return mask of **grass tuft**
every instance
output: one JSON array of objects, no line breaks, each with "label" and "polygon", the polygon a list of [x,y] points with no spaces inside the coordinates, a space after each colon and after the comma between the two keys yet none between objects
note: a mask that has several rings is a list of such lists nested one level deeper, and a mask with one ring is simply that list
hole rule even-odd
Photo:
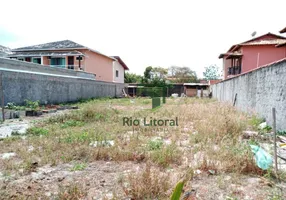
[{"label": "grass tuft", "polygon": [[128,185],[127,189],[125,186],[124,189],[126,195],[131,196],[133,200],[134,199],[142,200],[145,199],[158,199],[165,198],[167,197],[167,193],[166,193],[170,187],[170,182],[168,174],[164,174],[161,172],[157,170],[152,170],[150,163],[147,163],[146,167],[145,168],[142,172],[137,173],[133,173],[129,175],[127,181]]}]

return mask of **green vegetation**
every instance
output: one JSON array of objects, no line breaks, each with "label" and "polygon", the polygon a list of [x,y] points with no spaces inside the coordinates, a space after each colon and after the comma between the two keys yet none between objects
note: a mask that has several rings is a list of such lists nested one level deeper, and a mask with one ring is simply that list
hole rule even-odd
[{"label": "green vegetation", "polygon": [[[122,99],[101,98],[87,100],[76,104],[80,108],[59,114],[46,119],[35,121],[34,126],[28,129],[24,140],[19,136],[15,136],[2,140],[0,153],[15,152],[16,156],[8,160],[1,161],[0,166],[5,173],[15,174],[22,170],[19,176],[26,175],[36,171],[39,167],[50,166],[68,166],[68,170],[76,172],[70,174],[86,174],[95,163],[105,166],[107,162],[114,164],[122,163],[122,169],[127,171],[121,178],[124,194],[134,199],[159,199],[178,198],[178,189],[173,190],[181,177],[190,167],[192,176],[195,170],[200,170],[202,174],[210,174],[213,176],[227,174],[259,176],[269,176],[270,172],[263,171],[256,166],[249,144],[259,145],[256,138],[245,141],[241,139],[242,131],[256,129],[262,120],[237,111],[234,107],[222,104],[210,99],[182,98],[169,99],[160,109],[150,109],[151,98]],[[135,119],[142,119],[148,117],[159,119],[170,119],[178,116],[179,127],[173,127],[166,126],[160,127],[122,126],[123,117],[131,117]],[[86,189],[79,184],[61,188],[58,194],[57,199],[69,199],[86,198]],[[16,193],[16,198],[24,198],[27,196]],[[34,150],[28,150],[31,145]],[[187,180],[185,186],[187,187],[189,182]],[[0,194],[4,194],[0,188]]]},{"label": "green vegetation", "polygon": [[215,65],[211,65],[207,67],[205,67],[205,72],[203,72],[203,75],[206,80],[216,80],[221,78],[222,76],[222,69],[219,69],[219,67]]},{"label": "green vegetation", "polygon": [[79,126],[83,126],[84,124],[84,122],[72,120],[67,120],[69,121],[65,121],[61,126],[63,128],[72,127]]},{"label": "green vegetation", "polygon": [[286,136],[286,131],[277,131],[277,135],[279,135]]},{"label": "green vegetation", "polygon": [[252,116],[250,120],[249,121],[250,125],[251,125],[257,129],[258,129],[258,126],[265,121],[263,119],[256,116]]},{"label": "green vegetation", "polygon": [[83,170],[88,166],[84,163],[75,163],[73,167],[72,166],[71,171],[79,171]]},{"label": "green vegetation", "polygon": [[163,141],[159,139],[155,139],[157,140],[150,140],[148,143],[148,150],[157,150],[161,149],[163,145]]},{"label": "green vegetation", "polygon": [[37,110],[39,108],[40,104],[39,105],[40,102],[39,101],[35,101],[27,100],[26,98],[25,103],[26,107],[29,109],[33,110]]},{"label": "green vegetation", "polygon": [[36,135],[36,136],[43,135],[48,135],[49,131],[47,129],[39,127],[32,127],[33,128],[29,128],[27,131],[27,134]]},{"label": "green vegetation", "polygon": [[132,73],[125,72],[124,77],[124,82],[127,83],[141,83],[142,79],[142,76]]},{"label": "green vegetation", "polygon": [[171,197],[171,200],[180,200],[181,195],[183,190],[184,182],[185,181],[182,181],[178,182],[175,188]]},{"label": "green vegetation", "polygon": [[6,107],[5,108],[7,109],[19,111],[21,110],[25,110],[27,108],[24,106],[18,106],[14,103],[12,102],[8,102]]}]

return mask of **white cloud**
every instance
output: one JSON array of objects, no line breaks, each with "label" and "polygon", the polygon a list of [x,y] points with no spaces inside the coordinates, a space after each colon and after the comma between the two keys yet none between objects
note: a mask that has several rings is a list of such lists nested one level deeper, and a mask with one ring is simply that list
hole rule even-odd
[{"label": "white cloud", "polygon": [[[132,72],[142,73],[148,65],[168,67],[172,65],[181,65],[188,66],[197,72],[201,77],[205,66],[212,64],[222,65],[217,56],[227,50],[232,44],[248,40],[253,31],[257,31],[258,35],[270,32],[276,33],[286,25],[284,9],[286,5],[284,0],[278,0],[271,2],[264,0],[242,1],[210,0],[193,1],[187,0],[135,0],[87,0],[77,1],[73,0],[65,1],[60,0],[40,1],[33,0],[17,1],[1,1],[0,28],[20,37],[14,41],[9,41],[8,45],[13,48],[22,46],[31,45],[60,40],[69,39],[97,50],[108,55],[120,55]],[[4,39],[0,39],[0,43],[5,43]]]}]

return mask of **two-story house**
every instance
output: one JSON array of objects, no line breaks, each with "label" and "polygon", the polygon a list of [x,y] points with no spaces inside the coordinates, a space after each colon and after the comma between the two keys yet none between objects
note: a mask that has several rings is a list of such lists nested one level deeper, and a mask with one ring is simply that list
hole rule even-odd
[{"label": "two-story house", "polygon": [[[276,46],[279,47],[285,47],[286,46],[286,42],[282,43]],[[279,32],[281,33],[286,33],[286,27]]]},{"label": "two-story house", "polygon": [[28,62],[31,62],[43,65],[47,67],[56,67],[68,69],[73,70],[81,70],[86,72],[95,74],[97,80],[111,82],[117,82],[124,83],[124,71],[129,69],[128,68],[125,63],[118,57],[113,57],[105,55],[97,51],[82,45],[69,40],[60,41],[36,45],[30,46],[14,49],[12,49],[13,54],[9,55],[10,58]]},{"label": "two-story house", "polygon": [[6,57],[10,54],[12,53],[10,48],[0,45],[0,57]]},{"label": "two-story house", "polygon": [[241,43],[234,45],[225,53],[219,55],[219,59],[223,59],[223,67],[224,79],[230,78],[239,74],[248,72],[270,63],[280,60],[286,57],[286,46],[280,46],[286,43],[286,38],[281,36],[269,33],[263,35]]}]

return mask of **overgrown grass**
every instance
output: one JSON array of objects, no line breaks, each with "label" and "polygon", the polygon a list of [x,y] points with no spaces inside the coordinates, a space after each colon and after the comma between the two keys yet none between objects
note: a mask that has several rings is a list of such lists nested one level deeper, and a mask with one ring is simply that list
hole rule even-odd
[{"label": "overgrown grass", "polygon": [[[98,160],[111,161],[121,161],[146,162],[158,169],[175,168],[181,166],[185,167],[191,165],[194,169],[198,168],[204,171],[213,170],[217,173],[225,173],[225,172],[261,175],[265,172],[256,167],[248,142],[243,142],[240,138],[243,130],[257,127],[261,121],[257,118],[249,116],[236,110],[231,105],[225,105],[209,99],[198,99],[182,98],[168,99],[166,104],[155,110],[151,110],[151,100],[146,98],[128,99],[108,99],[96,99],[82,102],[77,104],[80,109],[61,114],[39,122],[27,131],[28,135],[26,139],[16,136],[2,141],[0,152],[15,152],[21,163],[13,162],[13,159],[5,161],[0,161],[0,166],[3,170],[14,171],[21,169],[28,173],[45,164],[56,165],[70,162],[75,163],[71,170],[73,171],[84,170],[88,163]],[[142,172],[128,178],[130,189],[126,191],[136,199],[165,198],[165,193],[170,187],[168,179],[160,173],[155,173],[148,165]],[[171,119],[178,118],[179,127],[148,127],[142,131],[134,130],[142,127],[122,126],[123,117],[130,117],[140,119],[147,117],[162,119]],[[79,188],[71,186],[60,193],[59,199],[71,199],[85,194]],[[196,153],[203,154],[202,158],[198,160],[193,160]],[[28,151],[29,146],[35,147],[33,151]],[[157,140],[151,139],[158,136],[162,138]],[[165,138],[172,142],[165,144]]]},{"label": "overgrown grass", "polygon": [[[185,124],[192,122],[197,134],[189,133],[190,145],[199,144],[200,151],[213,154],[211,147],[217,144],[220,148],[220,152],[214,159],[228,163],[235,155],[237,159],[245,160],[245,158],[252,157],[250,153],[242,151],[234,155],[232,149],[239,147],[238,138],[242,131],[246,128],[248,121],[247,116],[235,110],[230,106],[226,106],[208,99],[192,99],[184,98],[182,99],[168,100],[166,105],[161,108],[154,111],[150,109],[136,110],[132,113],[129,112],[129,105],[134,104],[127,99],[111,100],[113,99],[95,100],[90,100],[86,103],[81,103],[79,110],[55,116],[29,129],[27,133],[32,136],[27,138],[29,144],[40,149],[29,153],[24,152],[18,154],[24,159],[28,159],[31,155],[41,158],[40,165],[50,163],[56,164],[63,162],[69,162],[76,159],[93,161],[101,159],[106,160],[117,160],[121,161],[128,160],[149,160],[159,166],[166,167],[172,164],[180,164],[182,151],[177,146],[175,142],[170,145],[163,145],[163,140],[149,140],[150,136],[156,135],[156,131],[152,133],[152,127],[148,129],[144,132],[138,133],[136,137],[132,136],[128,141],[122,141],[123,136],[128,130],[132,130],[132,127],[126,127],[122,126],[122,117],[129,116],[140,119],[147,116],[161,119],[179,117],[179,126],[165,133],[165,137],[174,137],[176,141],[181,139],[180,130]],[[101,143],[99,142],[111,140],[116,144],[113,146],[92,146],[94,142]],[[149,99],[140,98],[134,100],[137,105],[145,105]],[[118,111],[113,105],[127,105],[125,110]],[[23,141],[18,141],[18,145],[19,153],[23,146]],[[237,169],[230,166],[225,166],[226,168]],[[9,142],[12,146],[13,141]],[[147,145],[147,149],[143,147]]]},{"label": "overgrown grass", "polygon": [[152,152],[151,153],[151,157],[150,157],[152,161],[160,166],[164,167],[168,167],[169,165],[173,163],[180,164],[181,158],[181,153],[180,151],[175,144],[172,144],[156,150]]},{"label": "overgrown grass", "polygon": [[27,134],[36,135],[34,136],[44,135],[48,135],[49,131],[47,129],[39,127],[31,127],[33,128],[29,128],[26,132]]}]

